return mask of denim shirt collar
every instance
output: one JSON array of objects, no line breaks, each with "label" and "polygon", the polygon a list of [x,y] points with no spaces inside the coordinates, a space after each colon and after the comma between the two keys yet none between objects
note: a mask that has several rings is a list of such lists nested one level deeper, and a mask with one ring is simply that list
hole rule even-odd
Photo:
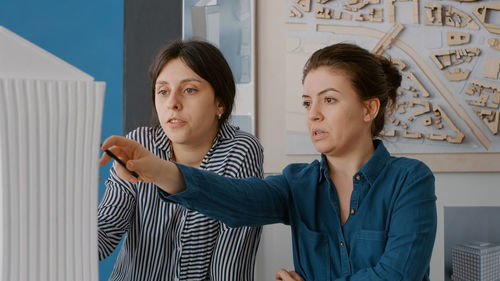
[{"label": "denim shirt collar", "polygon": [[[373,142],[375,149],[374,153],[366,164],[362,166],[360,170],[355,174],[360,174],[371,184],[373,184],[378,176],[385,166],[391,156],[385,147],[382,141],[378,139],[374,139]],[[325,155],[321,153],[320,169],[319,182],[329,177],[329,171],[328,162]]]}]

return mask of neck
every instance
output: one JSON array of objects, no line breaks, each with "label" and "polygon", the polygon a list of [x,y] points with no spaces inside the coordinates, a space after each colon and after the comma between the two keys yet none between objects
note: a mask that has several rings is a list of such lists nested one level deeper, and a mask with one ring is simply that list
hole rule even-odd
[{"label": "neck", "polygon": [[182,144],[184,143],[172,143],[173,155],[173,160],[184,165],[198,168],[201,164],[203,159],[208,152],[211,148],[217,132],[216,130],[214,134],[203,139],[196,143]]},{"label": "neck", "polygon": [[360,143],[354,148],[347,149],[350,151],[341,155],[326,155],[327,160],[330,172],[330,176],[336,175],[341,176],[346,176],[350,178],[361,169],[361,167],[367,163],[373,154],[375,150],[371,137]]}]

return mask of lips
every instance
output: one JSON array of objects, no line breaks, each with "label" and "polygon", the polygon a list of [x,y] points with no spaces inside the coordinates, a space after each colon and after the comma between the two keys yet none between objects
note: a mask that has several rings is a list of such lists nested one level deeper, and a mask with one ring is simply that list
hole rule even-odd
[{"label": "lips", "polygon": [[175,128],[179,127],[184,126],[187,122],[181,119],[174,117],[167,119],[167,126],[171,128]]},{"label": "lips", "polygon": [[324,131],[319,129],[313,129],[311,133],[311,136],[312,140],[320,140],[327,136],[327,132]]}]

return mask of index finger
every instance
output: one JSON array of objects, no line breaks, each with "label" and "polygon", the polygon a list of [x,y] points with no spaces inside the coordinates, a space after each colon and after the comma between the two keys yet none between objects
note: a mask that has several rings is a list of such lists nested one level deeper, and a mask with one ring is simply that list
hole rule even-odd
[{"label": "index finger", "polygon": [[113,146],[125,146],[129,145],[134,142],[133,141],[124,137],[115,135],[108,137],[103,143],[101,147],[104,150],[108,149]]}]

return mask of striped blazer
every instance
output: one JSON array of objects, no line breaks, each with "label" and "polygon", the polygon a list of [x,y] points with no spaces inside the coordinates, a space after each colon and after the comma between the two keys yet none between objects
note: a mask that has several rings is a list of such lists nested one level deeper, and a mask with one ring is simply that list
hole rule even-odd
[{"label": "striped blazer", "polygon": [[[252,227],[230,228],[219,221],[207,217],[199,213],[160,199],[155,184],[139,182],[135,185],[120,179],[112,168],[106,183],[106,190],[98,209],[98,249],[100,261],[112,253],[124,234],[125,238],[110,278],[111,281],[135,280],[253,280],[255,259],[261,232],[261,227]],[[202,161],[200,169],[208,170],[227,177],[241,178],[254,176],[262,178],[263,148],[255,137],[225,123],[220,129],[211,148]],[[160,158],[170,160],[173,152],[171,143],[160,126],[139,128],[129,133],[126,137],[136,140]]]}]

